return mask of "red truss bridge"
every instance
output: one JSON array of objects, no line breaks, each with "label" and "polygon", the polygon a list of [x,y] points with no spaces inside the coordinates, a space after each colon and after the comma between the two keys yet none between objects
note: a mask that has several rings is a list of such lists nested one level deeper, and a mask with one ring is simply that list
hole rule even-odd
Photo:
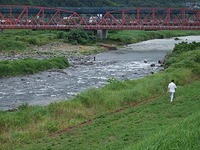
[{"label": "red truss bridge", "polygon": [[46,29],[67,30],[73,28],[81,28],[85,30],[200,30],[200,10],[196,9],[180,8],[53,8],[43,7],[29,6],[7,5],[0,5],[0,29]]}]

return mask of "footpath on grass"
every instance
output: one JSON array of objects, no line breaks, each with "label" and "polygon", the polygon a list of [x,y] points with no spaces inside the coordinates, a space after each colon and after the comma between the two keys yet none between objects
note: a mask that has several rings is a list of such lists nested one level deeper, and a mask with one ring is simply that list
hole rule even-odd
[{"label": "footpath on grass", "polygon": [[[103,115],[116,115],[117,113],[121,113],[127,110],[128,109],[139,106],[145,104],[147,104],[162,96],[164,96],[166,93],[167,92],[163,93],[157,96],[149,97],[146,99],[140,100],[140,101],[127,104],[124,104],[123,108],[120,108],[116,110],[109,112],[105,114],[100,114]],[[77,125],[68,127],[69,128],[63,129],[55,133],[48,135],[51,137],[57,136],[65,133],[66,132],[70,131],[75,130],[78,128],[91,124],[96,120],[94,119],[98,119],[98,115],[97,118],[94,118],[83,122]]]},{"label": "footpath on grass", "polygon": [[38,148],[45,148],[43,149],[51,148],[52,150],[61,149],[77,150],[80,149],[114,149],[118,150],[122,149],[135,150],[148,148],[152,150],[156,148],[167,149],[175,149],[173,148],[182,149],[186,148],[189,149],[196,149],[200,148],[197,142],[198,138],[198,132],[200,131],[198,128],[200,116],[200,112],[197,105],[200,105],[200,98],[198,88],[200,88],[200,79],[184,86],[179,87],[176,98],[173,104],[170,102],[168,93],[164,93],[163,95],[150,99],[146,100],[146,102],[133,103],[133,105],[122,109],[120,111],[104,114],[94,119],[74,127],[50,135],[50,137],[46,137],[39,139],[21,147],[20,149],[28,149],[32,150]]},{"label": "footpath on grass", "polygon": [[[101,89],[89,91],[80,95],[74,99],[74,102],[79,101],[86,107],[87,113],[90,109],[95,116],[89,118],[90,122],[85,126],[81,126],[74,128],[77,130],[69,130],[72,132],[66,132],[63,129],[60,133],[53,132],[60,136],[54,136],[49,138],[45,138],[36,146],[43,147],[50,147],[53,149],[66,147],[69,149],[78,149],[82,148],[93,149],[104,149],[105,147],[111,149],[122,149],[127,147],[131,149],[135,149],[143,147],[144,149],[150,146],[154,149],[161,146],[164,149],[172,149],[176,147],[182,150],[183,146],[180,141],[184,141],[184,145],[190,150],[193,146],[198,148],[198,144],[195,144],[197,139],[196,129],[191,129],[190,125],[186,123],[188,119],[199,118],[199,109],[198,107],[200,102],[199,89],[200,84],[199,79],[200,72],[199,57],[200,56],[199,43],[182,43],[176,45],[172,53],[168,55],[166,62],[166,67],[165,71],[138,80],[121,82],[113,80],[112,83]],[[168,83],[173,77],[178,87],[174,103],[170,103],[169,97],[169,93],[166,93]],[[166,144],[162,145],[164,135],[167,135]],[[175,138],[173,135],[175,134],[170,132],[171,128],[177,133]],[[35,141],[26,147],[30,148],[34,145],[35,148]],[[195,140],[185,141],[185,137],[194,139]],[[129,104],[134,106],[123,109]],[[161,137],[158,144],[156,139],[160,138]],[[91,118],[96,118],[92,121],[91,123]],[[190,134],[185,135],[185,131]],[[47,146],[44,141],[48,141]],[[149,146],[149,141],[153,141]],[[175,145],[170,142],[175,141]],[[115,103],[116,107],[112,107]],[[199,123],[195,123],[197,126]],[[152,95],[155,96],[153,99]]]}]

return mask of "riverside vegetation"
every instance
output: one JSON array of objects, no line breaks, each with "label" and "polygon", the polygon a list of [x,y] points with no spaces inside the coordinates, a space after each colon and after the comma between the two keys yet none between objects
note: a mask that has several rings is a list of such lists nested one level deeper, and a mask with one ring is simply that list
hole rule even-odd
[{"label": "riverside vegetation", "polygon": [[[70,65],[64,58],[68,58],[68,54],[53,53],[50,51],[46,52],[45,51],[45,55],[49,55],[51,57],[58,57],[58,58],[42,60],[34,59],[28,59],[34,54],[40,55],[44,55],[44,53],[37,50],[33,50],[33,46],[41,46],[50,43],[58,42],[65,43],[69,43],[75,45],[88,45],[94,47],[90,50],[86,49],[82,49],[77,52],[72,50],[72,53],[79,53],[87,55],[104,51],[106,49],[101,47],[99,43],[103,43],[112,44],[118,45],[118,46],[126,44],[135,43],[146,40],[158,38],[158,39],[162,38],[166,38],[179,36],[190,35],[199,35],[200,31],[110,31],[108,35],[108,39],[100,40],[95,40],[95,38],[91,32],[87,32],[79,29],[77,30],[73,29],[68,32],[64,31],[43,31],[21,30],[6,30],[1,33],[0,38],[0,44],[1,50],[0,48],[1,55],[7,56],[24,55],[29,55],[23,60],[10,60],[14,62],[6,61],[0,61],[0,77],[7,77],[20,75],[31,74],[50,69],[61,69]],[[18,69],[22,67],[23,65],[23,69]],[[42,67],[36,67],[40,65]],[[51,47],[48,48],[51,49]]]},{"label": "riverside vegetation", "polygon": [[16,76],[20,75],[31,74],[36,73],[40,71],[43,71],[54,68],[63,69],[69,66],[68,60],[63,57],[62,58],[56,57],[58,58],[53,58],[46,60],[39,60],[30,58],[19,60],[8,61],[8,60],[0,62],[0,75],[1,77],[10,76]]},{"label": "riverside vegetation", "polygon": [[[58,0],[54,1],[50,0],[40,1],[24,0],[20,0],[16,1],[12,0],[6,0],[2,1],[2,4],[19,4],[30,5],[41,6],[58,7],[62,6],[63,7],[102,7],[186,7],[186,2],[188,1],[172,1],[154,0],[142,0],[138,1],[134,0],[128,0],[124,1],[118,0],[101,0],[97,1],[83,0],[75,0],[77,1],[65,0],[66,1]],[[196,0],[191,0],[187,3],[192,3],[189,5],[196,5],[194,4],[200,1]]]},{"label": "riverside vegetation", "polygon": [[[33,46],[40,46],[51,43],[58,42],[64,43],[70,42],[73,44],[86,44],[94,43],[93,36],[89,33],[87,33],[81,30],[71,30],[70,32],[54,31],[41,31],[21,30],[7,30],[1,33],[0,40],[0,47],[1,47],[0,51],[4,58],[8,56],[8,60],[4,60],[0,61],[0,77],[6,77],[22,75],[29,74],[37,73],[40,71],[44,71],[50,69],[62,69],[68,67],[69,65],[66,55],[55,54],[51,51],[47,52],[43,52],[35,50],[33,50]],[[38,57],[44,55],[48,55],[50,59],[45,59],[45,56],[41,61],[41,57],[40,59],[31,58],[32,55],[38,55]],[[26,55],[26,58],[19,60],[20,55]],[[16,60],[12,60],[12,56],[16,56],[15,55],[19,56]],[[101,49],[96,48],[93,52],[99,52]],[[85,49],[82,53],[89,54]],[[48,47],[49,49],[52,47]]]},{"label": "riverside vegetation", "polygon": [[[89,89],[86,93],[81,93],[71,100],[51,104],[47,106],[29,106],[26,104],[21,105],[15,112],[0,111],[0,149],[78,149],[125,149],[129,150],[136,149],[167,149],[191,149],[198,150],[200,147],[199,142],[200,132],[199,128],[200,122],[200,113],[199,109],[200,99],[199,91],[200,85],[200,43],[195,42],[191,43],[184,42],[176,45],[173,51],[166,57],[165,70],[159,73],[151,75],[141,79],[121,81],[114,79],[108,80],[111,83],[100,89]],[[170,103],[167,91],[167,85],[173,77],[178,86],[174,103]]]}]

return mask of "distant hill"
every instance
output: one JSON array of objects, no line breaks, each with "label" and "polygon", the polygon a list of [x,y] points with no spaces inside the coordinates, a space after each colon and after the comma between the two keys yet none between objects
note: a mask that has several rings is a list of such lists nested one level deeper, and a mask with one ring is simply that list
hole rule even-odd
[{"label": "distant hill", "polygon": [[0,4],[4,4],[23,5],[41,6],[56,7],[187,7],[185,6],[190,7],[196,6],[199,2],[199,0],[189,0],[191,1],[185,0],[177,0],[179,1],[171,0],[97,0],[99,1],[93,0],[44,0],[46,1],[36,0],[0,0]]}]

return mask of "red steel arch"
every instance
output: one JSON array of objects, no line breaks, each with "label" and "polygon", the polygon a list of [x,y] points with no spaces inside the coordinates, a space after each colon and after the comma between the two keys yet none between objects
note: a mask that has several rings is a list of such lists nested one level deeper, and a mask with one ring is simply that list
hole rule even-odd
[{"label": "red steel arch", "polygon": [[109,11],[104,14],[79,14],[73,11],[66,10],[64,9],[43,7],[31,6],[5,5],[0,5],[0,29],[57,29],[64,30],[74,28],[80,28],[90,30],[95,30],[106,29],[113,30],[200,30],[200,10],[197,10],[185,8],[137,8],[123,9],[119,11]]}]

